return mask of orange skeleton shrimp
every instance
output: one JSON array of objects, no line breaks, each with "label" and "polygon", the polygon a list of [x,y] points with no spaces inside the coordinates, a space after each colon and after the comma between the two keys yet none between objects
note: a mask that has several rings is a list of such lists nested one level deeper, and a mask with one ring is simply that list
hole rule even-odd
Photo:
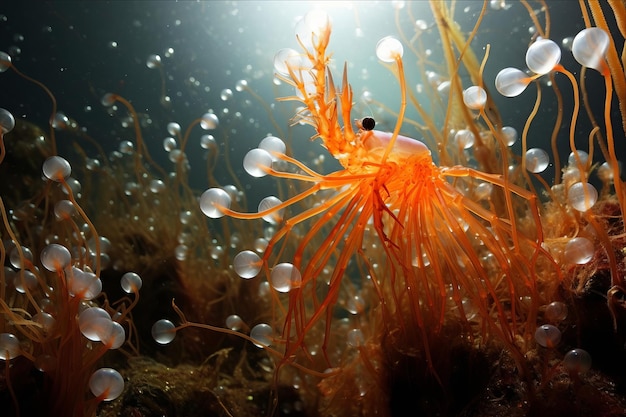
[{"label": "orange skeleton shrimp", "polygon": [[[282,153],[274,152],[274,156],[298,168],[298,173],[278,171],[271,164],[259,163],[258,169],[274,177],[311,183],[308,189],[271,208],[254,213],[242,213],[231,210],[226,202],[211,203],[218,214],[240,219],[257,219],[297,205],[322,190],[331,190],[332,194],[321,202],[285,219],[270,241],[262,258],[263,267],[271,283],[269,259],[273,253],[282,254],[295,226],[306,222],[306,233],[299,237],[291,262],[299,274],[293,273],[283,330],[285,342],[283,364],[293,361],[301,348],[308,357],[306,334],[322,322],[325,332],[322,347],[325,356],[331,332],[333,309],[339,298],[342,281],[352,259],[360,258],[366,266],[380,303],[389,333],[400,334],[396,348],[407,351],[423,347],[423,355],[433,369],[428,335],[440,330],[446,316],[453,314],[470,330],[472,323],[470,308],[477,314],[482,334],[496,337],[512,350],[517,350],[515,337],[521,333],[528,340],[535,328],[535,313],[539,305],[536,271],[538,262],[548,262],[559,273],[552,258],[542,247],[543,238],[535,194],[496,175],[461,166],[439,167],[434,164],[430,151],[422,142],[400,135],[406,101],[406,89],[401,54],[392,52],[391,56],[397,67],[402,95],[402,106],[393,134],[360,128],[355,132],[351,125],[352,92],[344,67],[341,91],[337,90],[327,66],[329,61],[326,51],[332,29],[328,22],[312,35],[313,48],[308,48],[298,39],[305,53],[299,63],[287,61],[288,75],[278,76],[296,89],[298,95],[280,99],[300,101],[305,107],[295,118],[314,127],[325,148],[344,168],[326,175],[314,171],[301,162]],[[505,216],[497,215],[487,206],[468,198],[456,184],[464,181],[489,184],[505,197]],[[372,233],[384,251],[385,267],[377,269],[372,263],[364,239]],[[322,275],[332,259],[333,268],[325,283]],[[532,226],[519,228],[517,216]],[[320,246],[311,249],[313,240]]]}]

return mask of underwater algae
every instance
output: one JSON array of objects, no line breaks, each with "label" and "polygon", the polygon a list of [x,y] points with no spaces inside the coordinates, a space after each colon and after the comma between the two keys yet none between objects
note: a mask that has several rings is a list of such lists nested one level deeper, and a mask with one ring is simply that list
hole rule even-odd
[{"label": "underwater algae", "polygon": [[[624,206],[626,202],[620,164],[624,151],[626,84],[621,56],[626,11],[622,2],[475,2],[430,2],[323,4],[303,3],[291,11],[284,3],[199,3],[145,10],[144,3],[129,3],[127,17],[148,45],[150,24],[165,15],[173,24],[165,38],[173,47],[143,46],[130,71],[118,81],[93,70],[80,79],[90,99],[77,98],[74,86],[55,85],[38,64],[30,71],[21,33],[12,33],[12,46],[0,55],[0,83],[7,92],[0,104],[2,225],[0,305],[0,402],[9,415],[390,415],[624,415],[624,391]],[[282,37],[276,50],[266,51],[272,40],[251,42],[250,54],[264,59],[246,65],[237,49],[228,49],[227,27],[206,25],[209,47],[191,51],[176,27],[186,27],[186,11],[234,20],[246,34],[245,14],[269,16],[272,5],[286,6],[274,18],[291,31],[294,11],[296,35]],[[199,50],[210,56],[220,50],[234,58],[206,64],[211,70],[192,70]],[[66,24],[78,11],[47,4],[50,15]],[[108,49],[119,59],[125,38],[109,38]],[[69,32],[91,48],[91,35],[70,24]],[[115,6],[97,3],[82,12],[97,14]],[[10,31],[11,13],[1,16]],[[369,25],[372,13],[384,24]]]}]

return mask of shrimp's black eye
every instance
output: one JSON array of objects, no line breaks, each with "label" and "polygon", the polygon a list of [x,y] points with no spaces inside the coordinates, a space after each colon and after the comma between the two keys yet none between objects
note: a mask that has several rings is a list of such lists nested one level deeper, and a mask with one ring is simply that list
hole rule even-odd
[{"label": "shrimp's black eye", "polygon": [[361,126],[364,130],[369,131],[373,130],[375,126],[375,121],[373,118],[369,117],[363,117],[365,118],[361,119]]}]

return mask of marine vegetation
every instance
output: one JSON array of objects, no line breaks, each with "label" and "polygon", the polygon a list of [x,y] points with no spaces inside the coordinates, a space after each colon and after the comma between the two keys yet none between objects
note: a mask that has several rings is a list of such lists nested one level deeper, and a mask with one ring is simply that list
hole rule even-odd
[{"label": "marine vegetation", "polygon": [[[371,91],[362,69],[344,60],[333,17],[319,7],[299,18],[292,46],[275,52],[273,74],[277,102],[257,92],[263,77],[238,81],[234,89],[248,107],[264,110],[270,131],[259,131],[260,143],[247,142],[243,161],[234,152],[243,118],[240,112],[203,110],[184,127],[170,121],[164,146],[170,165],[160,162],[147,134],[154,117],[139,112],[133,100],[113,91],[99,95],[105,113],[120,122],[126,137],[112,153],[75,120],[58,111],[54,88],[26,75],[8,53],[0,52],[0,75],[34,87],[51,102],[48,126],[41,127],[0,108],[1,241],[0,304],[0,401],[11,415],[224,415],[383,416],[414,415],[478,416],[499,415],[623,415],[626,409],[624,343],[626,280],[624,213],[626,198],[621,168],[626,130],[626,77],[620,55],[626,36],[626,9],[622,2],[578,1],[581,18],[562,41],[551,36],[554,5],[546,1],[432,1],[427,16],[415,17],[416,3],[393,1],[395,29],[360,54],[377,57],[368,63],[379,68]],[[515,13],[529,31],[506,36],[522,37],[526,56],[503,55],[506,45],[484,42],[490,19]],[[159,55],[149,55],[146,66],[158,71],[161,108],[169,110],[167,67]],[[193,147],[200,131],[205,192],[194,187]],[[355,12],[356,38],[362,35],[357,8]],[[220,99],[230,101],[233,90],[223,89]],[[71,149],[62,147],[60,137],[71,142]]]}]

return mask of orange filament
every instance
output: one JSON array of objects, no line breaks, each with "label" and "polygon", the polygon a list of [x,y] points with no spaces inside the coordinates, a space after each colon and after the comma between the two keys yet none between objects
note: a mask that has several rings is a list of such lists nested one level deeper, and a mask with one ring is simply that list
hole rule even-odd
[{"label": "orange filament", "polygon": [[[326,27],[321,32],[312,52],[303,46],[313,72],[314,94],[302,79],[305,68],[288,66],[290,77],[280,77],[300,93],[283,99],[300,101],[309,111],[296,117],[314,127],[328,150],[344,168],[326,175],[315,172],[296,159],[280,154],[275,156],[299,168],[300,174],[264,168],[270,176],[312,183],[309,188],[270,209],[256,213],[242,213],[223,207],[217,207],[230,217],[242,219],[258,219],[315,197],[323,190],[335,191],[331,196],[286,219],[269,241],[262,259],[267,273],[273,262],[287,252],[288,242],[298,239],[290,260],[301,273],[301,285],[290,290],[283,328],[285,350],[279,366],[294,363],[299,352],[310,359],[308,335],[319,325],[325,330],[321,348],[329,364],[328,352],[334,308],[338,301],[353,259],[360,258],[379,297],[384,317],[394,317],[386,324],[388,332],[400,334],[399,350],[419,346],[429,367],[436,375],[429,342],[430,336],[441,331],[445,319],[453,310],[469,335],[473,325],[467,317],[466,300],[471,300],[481,320],[483,336],[495,337],[507,346],[522,370],[523,357],[514,341],[519,333],[530,339],[540,303],[536,281],[537,262],[548,262],[558,282],[561,270],[544,247],[536,195],[511,182],[508,173],[508,149],[490,118],[482,111],[482,118],[500,145],[501,174],[491,174],[460,166],[439,167],[434,164],[429,151],[401,153],[399,146],[406,104],[406,83],[401,56],[395,57],[401,96],[401,106],[395,126],[387,141],[368,139],[371,132],[351,130],[352,92],[344,69],[341,91],[337,91],[327,67],[326,49],[331,27]],[[503,196],[504,211],[498,216],[488,207],[465,196],[456,185],[464,182],[492,184]],[[382,269],[370,262],[370,252],[364,241],[372,238],[383,248]],[[520,229],[517,218],[523,209],[525,220],[535,227]],[[495,274],[482,258],[487,255],[494,259]],[[529,297],[533,306],[522,308],[519,299]],[[319,281],[330,264],[326,287]],[[302,224],[306,229],[301,237],[294,234]]]}]

